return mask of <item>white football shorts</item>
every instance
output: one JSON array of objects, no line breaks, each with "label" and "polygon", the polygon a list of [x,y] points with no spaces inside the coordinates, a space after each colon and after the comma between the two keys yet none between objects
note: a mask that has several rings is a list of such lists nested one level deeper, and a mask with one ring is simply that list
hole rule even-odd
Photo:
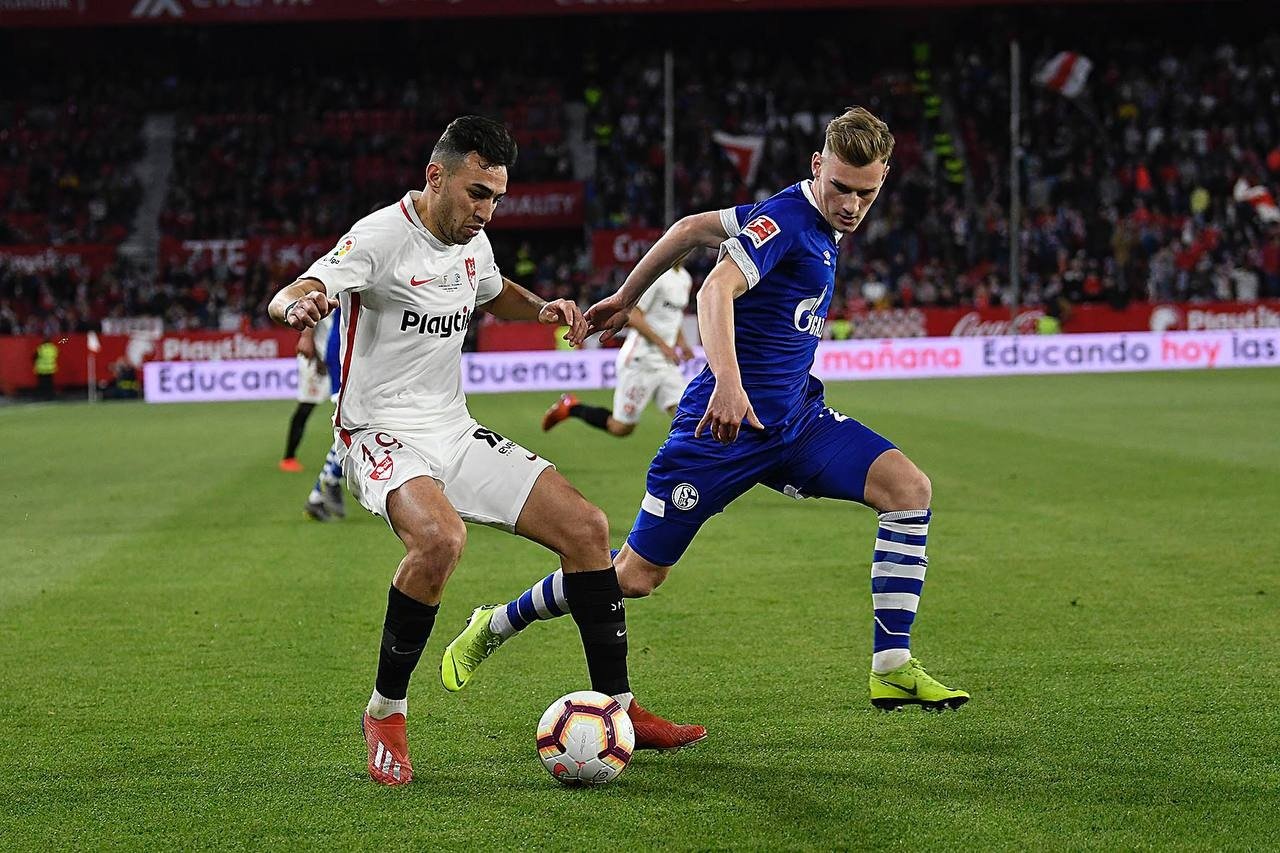
[{"label": "white football shorts", "polygon": [[677,405],[688,382],[679,367],[664,361],[662,365],[646,365],[642,363],[635,363],[619,367],[613,402],[612,417],[617,421],[628,424],[637,424],[644,409],[652,399],[657,406],[665,411]]},{"label": "white football shorts", "polygon": [[345,449],[343,468],[351,494],[370,512],[387,520],[386,501],[391,492],[412,479],[426,475],[442,485],[444,494],[464,521],[497,527],[513,533],[519,516],[541,472],[553,464],[473,420],[451,431],[426,433],[372,428],[345,434],[340,430],[340,443]]},{"label": "white football shorts", "polygon": [[298,373],[297,400],[302,403],[321,404],[330,399],[330,380],[327,374],[322,374],[317,367],[315,361],[299,354],[297,355]]}]

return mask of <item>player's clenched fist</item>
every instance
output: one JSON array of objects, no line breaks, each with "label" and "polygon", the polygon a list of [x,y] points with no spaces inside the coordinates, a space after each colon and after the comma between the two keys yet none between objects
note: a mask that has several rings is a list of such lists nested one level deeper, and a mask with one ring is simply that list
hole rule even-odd
[{"label": "player's clenched fist", "polygon": [[587,335],[587,323],[577,304],[570,300],[564,299],[558,299],[546,303],[539,312],[538,319],[540,323],[563,325],[570,327],[563,338],[575,347],[580,346]]},{"label": "player's clenched fist", "polygon": [[327,297],[325,293],[316,291],[310,293],[290,303],[283,311],[282,317],[283,323],[299,330],[315,327],[317,323],[338,307],[338,300]]}]

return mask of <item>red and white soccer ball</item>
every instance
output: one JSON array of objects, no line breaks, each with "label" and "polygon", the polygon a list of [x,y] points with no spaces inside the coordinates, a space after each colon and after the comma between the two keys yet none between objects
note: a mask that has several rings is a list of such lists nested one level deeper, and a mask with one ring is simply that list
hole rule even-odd
[{"label": "red and white soccer ball", "polygon": [[601,785],[616,779],[627,766],[634,750],[635,740],[634,727],[627,713],[615,699],[604,694],[592,691],[577,691],[559,698],[548,707],[540,720],[537,732],[538,754],[544,766],[551,775],[565,785]]}]

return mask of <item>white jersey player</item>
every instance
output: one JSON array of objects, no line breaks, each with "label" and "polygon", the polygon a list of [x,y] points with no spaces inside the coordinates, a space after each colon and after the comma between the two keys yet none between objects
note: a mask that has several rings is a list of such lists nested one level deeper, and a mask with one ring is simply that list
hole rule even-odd
[{"label": "white jersey player", "polygon": [[572,416],[621,438],[633,432],[645,407],[652,401],[669,415],[673,415],[688,381],[680,366],[693,355],[683,335],[683,320],[692,285],[692,276],[678,263],[665,273],[643,295],[629,316],[630,334],[619,351],[616,363],[616,381],[612,411],[599,407],[582,404],[575,394],[565,394],[546,411],[542,423],[544,432]]},{"label": "white jersey player", "polygon": [[569,326],[566,338],[575,346],[585,338],[586,323],[571,300],[544,301],[500,274],[483,230],[507,188],[507,169],[516,159],[516,143],[503,124],[469,115],[451,123],[432,152],[424,188],[360,220],[330,253],[273,297],[268,309],[273,320],[301,329],[313,326],[341,302],[342,374],[334,427],[345,451],[342,466],[351,492],[366,509],[384,518],[406,548],[388,593],[375,687],[362,719],[370,777],[393,786],[412,780],[405,724],[408,682],[430,634],[445,584],[461,556],[466,537],[464,520],[496,526],[534,540],[558,553],[563,571],[559,583],[581,633],[593,689],[614,697],[636,723],[638,747],[646,724],[668,741],[679,728],[636,705],[627,678],[625,612],[609,549],[607,518],[546,461],[471,418],[461,387],[460,353],[464,334],[478,308],[500,318]]}]

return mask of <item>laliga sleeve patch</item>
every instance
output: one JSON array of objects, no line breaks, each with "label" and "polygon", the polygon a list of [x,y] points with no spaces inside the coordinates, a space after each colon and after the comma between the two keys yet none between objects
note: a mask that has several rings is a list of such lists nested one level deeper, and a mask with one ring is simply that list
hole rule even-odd
[{"label": "laliga sleeve patch", "polygon": [[762,214],[751,221],[743,228],[742,233],[748,237],[756,248],[760,247],[781,232],[780,226],[770,217]]},{"label": "laliga sleeve patch", "polygon": [[356,242],[355,236],[349,234],[339,240],[337,245],[326,260],[329,265],[338,266],[355,246]]}]

